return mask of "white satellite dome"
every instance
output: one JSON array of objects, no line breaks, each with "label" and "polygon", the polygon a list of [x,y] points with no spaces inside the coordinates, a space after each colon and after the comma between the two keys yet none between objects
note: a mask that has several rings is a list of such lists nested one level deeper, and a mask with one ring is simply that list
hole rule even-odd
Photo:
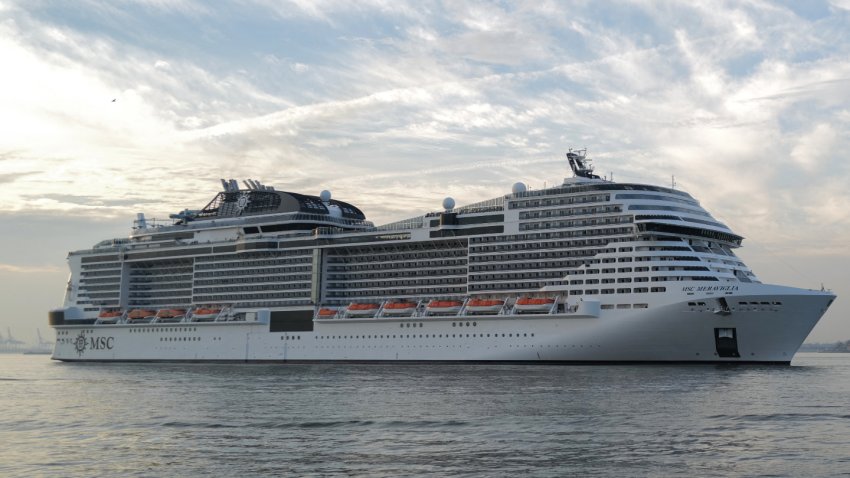
[{"label": "white satellite dome", "polygon": [[520,182],[517,182],[513,184],[512,189],[512,193],[515,194],[522,193],[527,191],[527,187],[524,183]]},{"label": "white satellite dome", "polygon": [[449,210],[453,209],[455,206],[455,201],[452,197],[447,197],[443,200],[442,205],[444,209]]},{"label": "white satellite dome", "polygon": [[320,194],[320,199],[325,203],[329,202],[332,196],[330,191],[326,190],[322,190]]}]

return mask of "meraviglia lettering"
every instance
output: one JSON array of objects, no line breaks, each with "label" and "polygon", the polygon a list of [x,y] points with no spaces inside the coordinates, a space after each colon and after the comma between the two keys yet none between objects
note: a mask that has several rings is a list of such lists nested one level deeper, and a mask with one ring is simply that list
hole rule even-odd
[{"label": "meraviglia lettering", "polygon": [[682,288],[682,291],[687,292],[703,292],[724,291],[729,292],[736,291],[740,288],[737,286],[686,286]]}]

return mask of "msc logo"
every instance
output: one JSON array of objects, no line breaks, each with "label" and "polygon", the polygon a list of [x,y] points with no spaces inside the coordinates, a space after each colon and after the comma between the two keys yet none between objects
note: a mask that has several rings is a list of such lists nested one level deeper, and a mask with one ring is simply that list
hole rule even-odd
[{"label": "msc logo", "polygon": [[81,331],[74,341],[74,346],[78,356],[82,356],[87,349],[96,350],[109,350],[113,349],[114,343],[114,337],[86,337],[83,331]]}]

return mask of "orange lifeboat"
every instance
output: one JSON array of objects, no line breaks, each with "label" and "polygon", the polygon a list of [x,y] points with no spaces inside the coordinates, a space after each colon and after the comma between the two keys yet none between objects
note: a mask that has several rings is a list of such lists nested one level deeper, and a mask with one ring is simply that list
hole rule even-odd
[{"label": "orange lifeboat", "polygon": [[192,320],[201,321],[213,320],[218,317],[221,311],[221,308],[207,307],[200,307],[193,312],[192,316]]},{"label": "orange lifeboat", "polygon": [[467,302],[467,311],[473,313],[497,313],[504,307],[504,300],[492,299],[472,299]]},{"label": "orange lifeboat", "polygon": [[184,309],[161,309],[157,312],[156,316],[158,320],[163,322],[179,320],[185,316],[186,310]]},{"label": "orange lifeboat", "polygon": [[146,319],[150,319],[154,317],[156,313],[152,310],[140,309],[136,309],[131,311],[127,314],[127,319],[133,321]]},{"label": "orange lifeboat", "polygon": [[373,303],[351,303],[346,309],[347,314],[350,316],[366,317],[367,316],[374,316],[377,311],[379,307],[379,304]]},{"label": "orange lifeboat", "polygon": [[320,308],[318,312],[318,316],[321,318],[330,318],[334,317],[337,313],[338,312],[336,309],[326,308]]},{"label": "orange lifeboat", "polygon": [[524,297],[517,300],[515,304],[517,311],[523,311],[536,312],[549,311],[555,302],[555,298],[548,298]]},{"label": "orange lifeboat", "polygon": [[414,302],[392,302],[384,305],[383,312],[386,315],[411,315],[415,310],[418,304]]},{"label": "orange lifeboat", "polygon": [[445,314],[455,313],[459,312],[463,304],[461,301],[447,300],[431,300],[427,306],[428,313]]},{"label": "orange lifeboat", "polygon": [[120,318],[123,314],[123,312],[119,310],[104,310],[99,313],[98,318],[102,322],[114,322]]}]

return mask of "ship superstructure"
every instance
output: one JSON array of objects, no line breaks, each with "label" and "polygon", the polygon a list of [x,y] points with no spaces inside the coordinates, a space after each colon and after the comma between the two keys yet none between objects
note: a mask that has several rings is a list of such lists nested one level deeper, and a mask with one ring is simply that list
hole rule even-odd
[{"label": "ship superstructure", "polygon": [[222,181],[223,189],[203,209],[175,214],[171,225],[156,225],[139,214],[129,238],[113,239],[68,255],[71,272],[63,308],[50,313],[58,337],[53,357],[60,360],[388,361],[517,361],[522,362],[717,361],[788,362],[834,298],[831,293],[763,284],[735,254],[743,239],[711,216],[690,194],[671,188],[608,181],[594,174],[584,151],[570,151],[567,155],[573,174],[559,186],[531,191],[518,182],[510,194],[459,208],[447,197],[441,210],[375,227],[355,205],[333,199],[327,190],[316,196],[280,191],[249,179],[241,189],[234,180]]}]

